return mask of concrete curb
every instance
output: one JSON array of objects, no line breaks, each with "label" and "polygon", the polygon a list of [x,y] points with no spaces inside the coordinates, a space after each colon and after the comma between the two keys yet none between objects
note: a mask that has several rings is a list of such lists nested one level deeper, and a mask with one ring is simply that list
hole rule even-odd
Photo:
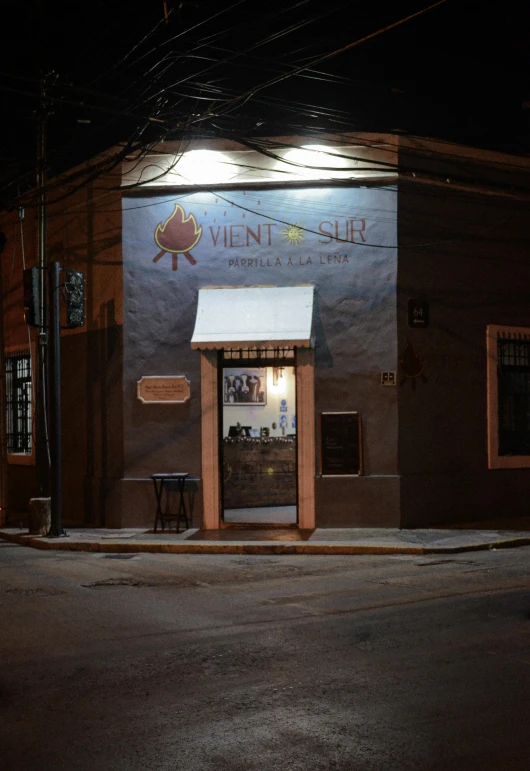
[{"label": "concrete curb", "polygon": [[476,543],[449,546],[400,544],[384,545],[380,544],[331,542],[280,542],[270,541],[224,542],[214,541],[198,542],[182,541],[170,543],[157,543],[141,541],[71,541],[67,538],[54,539],[26,534],[0,532],[0,539],[21,545],[42,550],[102,553],[152,553],[175,554],[233,554],[288,555],[298,554],[313,555],[383,555],[402,554],[417,555],[440,554],[453,554],[477,551],[512,548],[530,545],[530,536],[513,537],[499,540],[493,540]]}]

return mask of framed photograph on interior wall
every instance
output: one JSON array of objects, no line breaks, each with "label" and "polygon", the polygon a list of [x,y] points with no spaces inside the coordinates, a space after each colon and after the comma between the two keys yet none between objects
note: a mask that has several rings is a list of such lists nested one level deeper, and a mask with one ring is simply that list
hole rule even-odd
[{"label": "framed photograph on interior wall", "polygon": [[225,368],[223,371],[223,406],[265,406],[267,402],[266,368]]}]

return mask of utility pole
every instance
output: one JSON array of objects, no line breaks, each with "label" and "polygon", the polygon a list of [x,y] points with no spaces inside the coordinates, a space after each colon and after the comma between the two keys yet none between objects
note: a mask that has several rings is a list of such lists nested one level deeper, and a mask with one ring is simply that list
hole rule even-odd
[{"label": "utility pole", "polygon": [[38,356],[36,443],[37,470],[41,497],[51,498],[51,521],[48,537],[67,536],[62,526],[62,455],[61,386],[61,314],[60,293],[62,288],[66,298],[66,327],[73,328],[84,325],[84,274],[72,269],[63,271],[65,279],[61,281],[61,267],[57,261],[48,265],[47,250],[46,193],[46,126],[48,115],[44,76],[41,80],[41,88],[38,118],[37,147],[38,227],[38,310],[33,312],[34,323],[38,328],[39,349]]},{"label": "utility pole", "polygon": [[[60,266],[56,261],[48,266],[47,247],[47,213],[45,187],[46,182],[47,126],[48,112],[46,96],[46,78],[42,76],[38,119],[37,150],[38,222],[39,344],[38,362],[37,439],[36,455],[41,497],[51,497],[51,523],[48,537],[59,537],[65,535],[62,525],[62,476],[61,423],[60,298]],[[47,293],[47,275],[49,284]]]},{"label": "utility pole", "polygon": [[38,212],[38,291],[39,314],[38,325],[37,381],[36,400],[36,459],[39,493],[40,497],[50,497],[50,455],[47,424],[47,315],[46,290],[47,244],[46,195],[44,190],[46,182],[47,120],[46,88],[45,75],[41,73],[40,98],[37,119],[37,145],[36,150],[37,168]]}]

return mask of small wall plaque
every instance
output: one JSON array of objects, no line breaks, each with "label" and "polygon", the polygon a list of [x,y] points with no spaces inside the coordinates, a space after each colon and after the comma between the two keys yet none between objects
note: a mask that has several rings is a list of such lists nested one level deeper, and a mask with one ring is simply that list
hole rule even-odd
[{"label": "small wall plaque", "polygon": [[394,371],[381,372],[381,385],[386,386],[395,386],[397,381],[396,380],[396,372]]},{"label": "small wall plaque", "polygon": [[137,383],[137,398],[144,404],[180,404],[184,403],[190,399],[190,381],[184,376],[143,376]]},{"label": "small wall plaque", "polygon": [[427,302],[414,299],[410,299],[407,306],[408,314],[408,325],[412,328],[427,328],[429,325],[429,305]]}]

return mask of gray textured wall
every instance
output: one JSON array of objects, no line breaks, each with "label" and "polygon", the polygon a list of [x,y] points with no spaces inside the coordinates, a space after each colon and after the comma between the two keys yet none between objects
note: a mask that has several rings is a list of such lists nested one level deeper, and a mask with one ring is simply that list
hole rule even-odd
[{"label": "gray textured wall", "polygon": [[[190,349],[200,286],[286,286],[312,283],[316,288],[315,326],[316,350],[316,410],[360,410],[363,420],[365,472],[372,480],[317,479],[317,523],[344,525],[360,518],[367,524],[397,523],[400,491],[397,482],[397,389],[380,387],[380,371],[396,369],[396,192],[394,188],[315,188],[237,191],[123,198],[124,308],[124,477],[140,477],[168,469],[184,469],[200,476],[200,354]],[[191,400],[185,405],[144,405],[136,399],[136,381],[144,375],[184,374],[191,380]],[[162,245],[183,247],[190,231],[169,227],[155,244],[155,229],[174,213],[176,203],[182,207],[184,217],[195,216],[197,230],[202,227],[200,238],[190,252],[195,264],[179,253],[177,270],[173,269],[172,255],[167,252],[154,263]],[[146,518],[150,499],[145,496]]]}]

